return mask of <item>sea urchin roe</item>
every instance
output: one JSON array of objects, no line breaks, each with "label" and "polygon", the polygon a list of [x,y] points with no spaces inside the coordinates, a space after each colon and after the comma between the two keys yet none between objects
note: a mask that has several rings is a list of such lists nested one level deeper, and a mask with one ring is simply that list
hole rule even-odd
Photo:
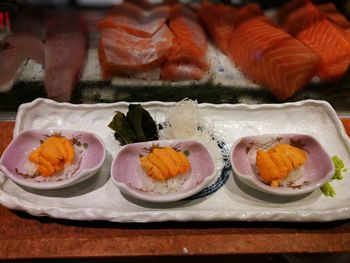
[{"label": "sea urchin roe", "polygon": [[302,166],[305,162],[307,158],[306,153],[302,150],[288,144],[279,144],[274,147],[268,150],[269,151],[259,150],[257,151],[256,160],[257,167],[261,178],[264,182],[269,184],[274,187],[278,187],[280,182],[281,181],[287,178],[290,172],[297,169]]},{"label": "sea urchin roe", "polygon": [[38,172],[43,176],[51,176],[57,172],[62,171],[66,165],[68,165],[72,163],[74,159],[74,149],[72,144],[67,138],[63,137],[56,136],[52,136],[47,139],[36,149],[30,153],[28,158],[31,162],[35,163],[38,167]]},{"label": "sea urchin roe", "polygon": [[149,176],[156,180],[160,181],[164,181],[177,176],[177,175],[186,173],[190,168],[190,163],[185,155],[181,151],[177,151],[170,147],[165,147],[163,148],[156,148],[151,151],[147,156],[140,157],[140,163],[142,168],[146,173]]}]

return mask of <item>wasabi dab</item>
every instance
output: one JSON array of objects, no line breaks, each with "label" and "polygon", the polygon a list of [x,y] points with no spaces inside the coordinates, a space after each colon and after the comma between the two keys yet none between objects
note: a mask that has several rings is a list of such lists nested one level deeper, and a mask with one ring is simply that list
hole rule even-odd
[{"label": "wasabi dab", "polygon": [[[334,165],[335,169],[334,176],[333,174],[332,180],[342,180],[344,177],[342,173],[347,172],[347,168],[344,168],[344,163],[339,157],[335,155],[331,159]],[[326,196],[333,197],[337,194],[336,193],[330,182],[325,183],[320,189],[322,193]]]},{"label": "wasabi dab", "polygon": [[331,184],[327,182],[328,183],[326,183],[320,188],[322,193],[326,196],[333,197],[337,194],[336,193],[334,189]]},{"label": "wasabi dab", "polygon": [[335,172],[332,178],[332,179],[336,179],[340,180],[344,178],[343,177],[342,172],[346,172],[346,169],[344,169],[344,163],[338,156],[334,156],[331,158],[332,160],[335,168]]}]

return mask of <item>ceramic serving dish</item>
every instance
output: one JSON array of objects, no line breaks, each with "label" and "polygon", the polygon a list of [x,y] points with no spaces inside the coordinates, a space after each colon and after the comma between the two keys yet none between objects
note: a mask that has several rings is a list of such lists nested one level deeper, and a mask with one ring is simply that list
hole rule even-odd
[{"label": "ceramic serving dish", "polygon": [[[248,136],[240,139],[232,146],[230,158],[235,175],[243,182],[256,189],[268,193],[277,195],[288,196],[304,194],[311,192],[320,187],[331,179],[334,173],[334,166],[328,154],[317,140],[312,136],[305,134],[264,134],[266,135]],[[295,181],[288,182],[285,186],[273,187],[265,183],[260,179],[256,163],[256,155],[258,150],[267,150],[275,146],[280,143],[290,144],[305,151],[307,158],[302,171],[302,176]]]},{"label": "ceramic serving dish", "polygon": [[[9,178],[18,184],[27,187],[37,189],[58,189],[74,185],[90,177],[98,172],[105,158],[105,147],[103,141],[96,135],[87,131],[70,130],[41,129],[35,130],[26,130],[20,133],[9,145],[2,156],[0,162],[0,168],[4,173]],[[76,153],[75,160],[72,164],[76,167],[70,175],[54,175],[46,178],[43,176],[31,176],[26,169],[26,164],[28,161],[28,155],[36,148],[40,146],[40,143],[52,135],[64,136],[72,142]]]},{"label": "ceramic serving dish", "polygon": [[[75,186],[42,194],[22,187],[10,180],[0,170],[0,204],[8,208],[23,211],[35,216],[45,216],[75,220],[104,220],[116,222],[212,221],[266,221],[299,222],[325,222],[350,219],[350,142],[335,111],[328,102],[310,100],[288,103],[251,105],[241,104],[198,104],[198,110],[221,135],[223,141],[231,150],[232,144],[242,137],[265,134],[308,134],[316,138],[331,157],[338,156],[348,170],[343,173],[344,179],[330,182],[336,193],[335,197],[326,197],[318,189],[307,195],[293,196],[282,196],[267,194],[247,186],[230,175],[228,180],[212,180],[209,185],[196,195],[190,197],[191,201],[181,201],[170,203],[151,203],[127,198],[114,184],[110,176],[110,168],[113,159],[122,148],[107,125],[115,115],[115,111],[128,112],[129,102],[90,104],[57,103],[51,100],[40,98],[32,102],[21,105],[18,110],[14,130],[15,137],[25,130],[36,129],[58,129],[85,130],[99,135],[104,141],[106,148],[106,159],[93,184],[80,183]],[[163,123],[170,108],[174,106],[174,102],[162,102],[153,101],[140,103],[158,123]],[[225,150],[224,161],[231,154]],[[206,193],[203,198],[202,192]]]},{"label": "ceramic serving dish", "polygon": [[[112,179],[116,186],[123,192],[131,196],[145,201],[156,202],[170,202],[180,200],[193,195],[197,193],[207,186],[213,179],[216,173],[216,166],[214,158],[204,145],[194,140],[161,140],[155,141],[130,144],[122,147],[113,161],[111,171]],[[174,148],[187,154],[191,167],[187,174],[178,176],[173,179],[162,182],[156,181],[145,174],[141,167],[139,157],[148,153],[155,147],[164,147],[169,146]]]}]

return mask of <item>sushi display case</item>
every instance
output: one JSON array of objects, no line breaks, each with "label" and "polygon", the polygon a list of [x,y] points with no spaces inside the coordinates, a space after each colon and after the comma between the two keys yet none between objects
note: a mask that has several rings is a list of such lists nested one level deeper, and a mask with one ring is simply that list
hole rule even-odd
[{"label": "sushi display case", "polygon": [[[0,3],[0,213],[3,235],[0,241],[0,259],[49,258],[100,259],[104,258],[142,261],[144,257],[155,259],[159,256],[172,259],[188,255],[190,259],[211,255],[228,261],[240,254],[264,254],[323,253],[344,253],[350,251],[350,139],[350,34],[350,1],[287,1],[152,1],[104,1],[70,0],[54,1],[8,0]],[[62,134],[79,133],[70,139],[75,152],[82,150],[78,168],[83,171],[94,158],[85,161],[85,155],[103,159],[92,173],[87,167],[88,175],[52,181],[40,178],[36,181],[20,169],[28,165],[29,153],[25,147],[34,147],[30,137],[24,132],[43,132],[37,143],[43,145],[49,133],[61,138]],[[165,190],[137,178],[145,167],[137,163],[147,154],[167,146],[186,155],[191,166],[189,178],[202,178],[200,173],[213,162],[207,179],[186,180],[179,186],[171,186],[176,180],[165,182]],[[271,146],[285,141],[308,156],[305,166],[308,176],[273,187],[261,179],[256,157],[259,150],[273,151]],[[120,129],[115,121],[122,116],[137,136],[146,137],[148,133],[137,128],[152,120],[158,137],[128,142],[134,136]],[[84,142],[80,133],[90,133],[98,138],[100,150],[95,150],[91,140]],[[195,155],[199,146],[209,152],[205,162]],[[186,140],[195,140],[198,145],[185,149]],[[269,137],[262,144],[255,136]],[[139,123],[135,125],[132,114],[137,114]],[[124,144],[135,145],[128,153]],[[243,140],[244,148],[239,149],[239,140]],[[289,262],[285,256],[275,259]],[[139,106],[139,113],[129,113]],[[119,158],[127,162],[119,165]],[[245,177],[251,173],[254,180]],[[142,142],[149,146],[136,146]],[[125,151],[126,157],[119,157]]]}]

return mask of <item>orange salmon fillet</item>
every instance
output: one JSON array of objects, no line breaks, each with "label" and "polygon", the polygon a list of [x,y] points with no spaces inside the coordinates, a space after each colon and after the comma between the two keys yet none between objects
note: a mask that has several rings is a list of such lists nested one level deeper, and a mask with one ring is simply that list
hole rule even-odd
[{"label": "orange salmon fillet", "polygon": [[112,28],[122,30],[132,35],[143,37],[151,37],[165,24],[166,20],[165,18],[161,18],[151,19],[147,22],[138,20],[134,18],[126,16],[120,15],[122,16],[109,16],[98,24],[99,29]]},{"label": "orange salmon fillet", "polygon": [[202,69],[197,66],[193,64],[175,63],[166,63],[162,66],[161,70],[161,74],[160,72],[162,79],[164,79],[173,81],[194,80],[201,80],[203,77],[205,73]]},{"label": "orange salmon fillet", "polygon": [[284,16],[281,21],[282,27],[289,33],[319,54],[321,58],[321,62],[317,74],[323,82],[334,82],[339,80],[344,74],[349,66],[350,56],[350,44],[347,38],[345,31],[333,24],[312,2],[305,0],[296,0],[295,3],[298,3],[297,8],[295,8]]},{"label": "orange salmon fillet", "polygon": [[[260,15],[252,16],[246,20],[247,13],[243,6],[237,14],[237,21],[244,21],[237,24],[235,27],[229,43],[228,55],[247,77],[269,90],[277,99],[284,100],[290,97],[305,86],[310,81],[317,71],[320,61],[318,54],[297,40],[273,25]],[[240,12],[244,16],[240,20]]]},{"label": "orange salmon fillet", "polygon": [[208,2],[204,2],[200,7],[198,11],[198,15],[207,32],[211,37],[214,41],[217,46],[225,53],[227,53],[228,43],[231,37],[233,29],[233,25],[235,20],[233,15],[237,9],[233,7],[227,5],[219,4],[213,4]]},{"label": "orange salmon fillet", "polygon": [[178,4],[173,7],[169,23],[169,26],[176,38],[176,42],[173,46],[167,59],[161,74],[164,80],[196,80],[200,79],[208,68],[208,64],[206,59],[206,55],[208,44],[206,36],[201,26],[197,20],[196,14],[181,4]]},{"label": "orange salmon fillet", "polygon": [[165,24],[150,38],[143,38],[132,35],[117,29],[102,29],[99,46],[99,58],[102,69],[103,75],[106,78],[112,77],[113,75],[138,73],[158,67],[166,58],[173,43],[173,34]]}]

